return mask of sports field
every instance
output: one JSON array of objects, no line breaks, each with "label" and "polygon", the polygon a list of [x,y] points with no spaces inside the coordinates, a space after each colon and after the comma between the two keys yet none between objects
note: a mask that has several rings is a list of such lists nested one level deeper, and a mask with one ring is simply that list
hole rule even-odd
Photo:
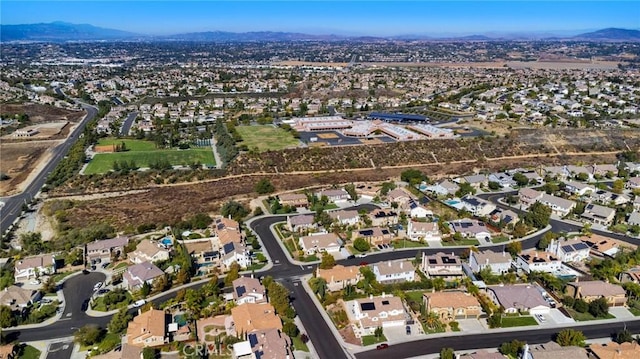
[{"label": "sports field", "polygon": [[290,147],[294,147],[298,145],[299,141],[293,137],[293,135],[285,130],[271,125],[252,125],[250,126],[237,126],[236,128],[243,140],[240,144],[246,145],[249,149],[258,148],[259,151],[275,150],[279,150]]},{"label": "sports field", "polygon": [[84,172],[86,174],[105,173],[113,169],[113,165],[114,161],[134,161],[137,167],[143,168],[158,160],[167,161],[172,165],[188,165],[194,162],[198,162],[209,165],[215,165],[215,160],[212,151],[210,147],[196,148],[192,148],[184,150],[174,149],[156,149],[154,143],[149,141],[110,139],[101,139],[96,146],[106,146],[124,143],[127,151],[123,152],[105,153],[97,153],[89,163]]}]

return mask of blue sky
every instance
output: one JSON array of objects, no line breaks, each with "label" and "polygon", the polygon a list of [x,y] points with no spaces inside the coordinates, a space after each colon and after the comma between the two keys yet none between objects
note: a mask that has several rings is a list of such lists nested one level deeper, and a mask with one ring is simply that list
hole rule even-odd
[{"label": "blue sky", "polygon": [[1,0],[0,5],[0,23],[5,24],[20,24],[59,21],[89,24],[146,34],[165,34],[215,30],[241,32],[250,31],[291,31],[318,34],[369,35],[434,34],[463,34],[496,32],[500,33],[519,32],[554,32],[558,33],[616,27],[640,29],[640,1],[455,1],[245,1],[241,0],[231,1],[35,1],[28,0],[14,1]]}]

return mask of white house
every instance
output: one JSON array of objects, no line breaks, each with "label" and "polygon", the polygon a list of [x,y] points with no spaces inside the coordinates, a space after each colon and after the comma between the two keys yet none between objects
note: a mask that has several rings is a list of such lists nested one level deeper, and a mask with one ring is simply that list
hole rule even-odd
[{"label": "white house", "polygon": [[405,325],[407,318],[407,314],[401,299],[390,295],[381,295],[383,296],[365,298],[344,302],[345,311],[353,327],[356,337],[361,337],[365,335],[372,335],[378,327],[386,328],[393,327],[400,327]]},{"label": "white house", "polygon": [[563,217],[567,215],[575,208],[576,204],[574,201],[569,200],[554,196],[543,193],[541,198],[539,202],[547,206],[551,209],[553,213],[559,216]]},{"label": "white house", "polygon": [[535,271],[551,273],[559,271],[561,268],[562,262],[550,252],[540,252],[533,250],[534,251],[523,252],[516,257],[516,267],[521,269],[528,273]]},{"label": "white house", "polygon": [[441,241],[441,236],[437,222],[423,222],[409,221],[407,228],[407,235],[411,241],[418,241],[422,239],[428,241]]},{"label": "white house", "polygon": [[393,261],[379,262],[373,265],[372,271],[376,276],[376,280],[380,283],[392,283],[410,281],[416,280],[415,268],[410,260],[400,260],[398,261]]},{"label": "white house", "polygon": [[416,200],[411,199],[407,204],[409,213],[411,218],[424,218],[428,216],[432,216],[433,212],[432,211],[427,209],[415,201]]},{"label": "white house", "polygon": [[469,264],[473,272],[479,272],[488,266],[493,274],[502,274],[507,273],[512,266],[512,259],[510,254],[504,252],[498,253],[488,250],[484,251],[470,251]]},{"label": "white house", "polygon": [[240,277],[232,282],[233,292],[233,298],[238,306],[245,303],[261,303],[267,301],[265,287],[260,283],[259,279],[251,277]]},{"label": "white house", "polygon": [[54,256],[50,254],[45,254],[26,258],[16,261],[15,266],[14,277],[16,282],[37,278],[41,275],[46,275],[55,273],[56,269]]},{"label": "white house", "polygon": [[325,251],[329,253],[335,253],[339,252],[342,245],[343,244],[341,240],[336,234],[332,233],[323,233],[319,234],[315,234],[307,236],[300,237],[299,242],[300,247],[307,255],[311,255],[317,253]]},{"label": "white house", "polygon": [[561,238],[557,240],[552,240],[546,251],[556,256],[561,262],[577,262],[585,260],[589,257],[590,249],[588,245],[579,239],[577,238],[567,239]]},{"label": "white house", "polygon": [[136,264],[146,262],[146,261],[153,262],[168,260],[170,257],[169,251],[160,244],[146,239],[144,239],[139,243],[134,251],[128,254],[128,257],[131,262]]},{"label": "white house", "polygon": [[460,187],[455,183],[447,179],[440,182],[434,185],[430,186],[425,186],[421,188],[424,190],[441,196],[454,195],[458,191]]},{"label": "white house", "polygon": [[462,219],[449,222],[450,226],[454,233],[459,233],[465,237],[470,238],[475,238],[479,240],[487,239],[491,237],[491,233],[484,223],[484,222],[476,220],[470,219]]},{"label": "white house", "polygon": [[496,209],[496,207],[493,203],[471,196],[466,196],[461,199],[461,203],[462,207],[476,216],[485,216],[489,215],[492,211]]},{"label": "white house", "polygon": [[592,186],[588,184],[574,181],[567,181],[565,184],[565,189],[564,189],[566,192],[580,196],[583,196],[589,193],[592,193],[596,191],[595,187]]},{"label": "white house", "polygon": [[222,255],[221,260],[225,267],[229,268],[233,262],[237,262],[240,266],[240,267],[245,268],[251,265],[251,259],[249,255],[249,250],[243,245],[236,242],[230,242],[223,245],[222,250]]},{"label": "white house", "polygon": [[355,210],[340,210],[328,212],[330,217],[335,221],[339,222],[342,225],[349,225],[353,226],[358,224],[360,219],[359,213]]}]

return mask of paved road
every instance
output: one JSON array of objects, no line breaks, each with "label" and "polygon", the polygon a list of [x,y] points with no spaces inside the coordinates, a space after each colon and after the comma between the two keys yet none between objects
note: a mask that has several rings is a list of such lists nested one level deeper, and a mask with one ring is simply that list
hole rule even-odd
[{"label": "paved road", "polygon": [[68,341],[63,341],[52,343],[49,346],[47,352],[46,359],[66,359],[70,358],[74,347],[74,344],[72,340],[66,340]]},{"label": "paved road", "polygon": [[[391,355],[395,358],[407,358],[422,355],[439,353],[442,348],[449,347],[455,350],[467,350],[496,347],[505,342],[515,339],[525,341],[529,344],[537,344],[551,341],[560,329],[556,328],[519,331],[491,332],[486,333],[460,336],[453,336],[434,338],[392,345],[386,350],[372,350],[356,354],[357,359],[368,359],[387,358]],[[580,326],[576,328],[583,332],[587,338],[593,339],[607,337],[626,327],[632,332],[640,332],[640,320],[623,323],[621,322]],[[565,326],[569,328],[573,326]]]},{"label": "paved road", "polygon": [[9,197],[0,198],[5,204],[1,210],[0,227],[0,234],[4,234],[21,214],[23,204],[27,203],[32,201],[34,197],[40,190],[45,183],[47,176],[51,173],[66,154],[70,148],[77,140],[82,133],[86,124],[96,116],[98,111],[95,107],[83,104],[80,105],[88,112],[84,118],[65,141],[53,149],[53,154],[50,161],[44,167],[41,171],[27,187],[22,193]]},{"label": "paved road", "polygon": [[21,342],[29,341],[48,340],[58,338],[70,337],[79,328],[87,324],[95,324],[105,328],[111,317],[89,317],[86,313],[82,311],[82,303],[93,295],[93,288],[96,283],[107,279],[104,274],[97,272],[92,272],[86,275],[82,274],[73,276],[63,283],[63,291],[65,299],[64,310],[60,319],[53,324],[42,327],[18,330],[9,330],[5,332],[11,339],[19,338]]},{"label": "paved road", "polygon": [[120,134],[123,136],[128,136],[132,125],[138,114],[138,112],[130,112],[122,125]]}]

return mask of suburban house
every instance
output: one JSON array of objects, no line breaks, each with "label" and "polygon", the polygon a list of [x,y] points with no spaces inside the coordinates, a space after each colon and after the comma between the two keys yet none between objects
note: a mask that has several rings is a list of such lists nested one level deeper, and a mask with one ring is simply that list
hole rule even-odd
[{"label": "suburban house", "polygon": [[412,198],[412,196],[408,193],[402,189],[398,188],[397,188],[388,192],[386,196],[387,200],[391,203],[395,202],[396,203],[400,206],[405,204],[409,202]]},{"label": "suburban house", "polygon": [[357,210],[338,210],[334,211],[328,212],[329,216],[335,221],[336,221],[342,225],[349,225],[354,226],[358,224],[360,220],[360,216]]},{"label": "suburban house", "polygon": [[304,208],[309,206],[308,199],[305,194],[279,194],[278,197],[279,201],[282,206],[288,206],[298,208]]},{"label": "suburban house", "polygon": [[425,222],[409,221],[407,228],[407,235],[410,240],[415,241],[425,240],[428,241],[440,241],[441,237],[439,227],[437,222]]},{"label": "suburban house", "polygon": [[610,306],[624,306],[627,300],[624,289],[619,285],[606,282],[599,280],[593,280],[595,281],[590,281],[568,282],[565,288],[565,294],[577,299],[581,299],[589,303],[594,300],[604,297]]},{"label": "suburban house", "polygon": [[14,269],[14,277],[16,282],[18,282],[40,277],[42,275],[54,274],[56,270],[55,258],[50,254],[44,254],[21,259],[15,262]]},{"label": "suburban house", "polygon": [[155,262],[168,260],[170,258],[170,254],[168,250],[158,243],[145,239],[139,243],[134,251],[129,253],[128,257],[131,262],[137,264],[145,262]]},{"label": "suburban house", "polygon": [[519,218],[518,214],[513,211],[508,209],[497,208],[489,214],[489,219],[494,223],[498,225],[514,225],[518,222]]},{"label": "suburban house", "polygon": [[528,188],[521,188],[518,192],[519,201],[525,209],[530,206],[536,202],[542,199],[543,192],[541,192]]},{"label": "suburban house", "polygon": [[604,344],[593,343],[588,346],[595,359],[633,359],[640,358],[640,344],[636,341],[630,343],[628,342],[621,343],[611,342]]},{"label": "suburban house", "polygon": [[260,283],[259,279],[251,277],[244,277],[244,276],[237,279],[232,282],[233,292],[233,298],[237,305],[248,303],[259,303],[266,302],[267,300],[265,287]]},{"label": "suburban house", "polygon": [[[628,220],[627,218],[627,223],[632,226],[636,225],[640,225],[640,212],[637,210],[636,210],[630,214]],[[636,198],[640,198],[640,196],[639,196]]]},{"label": "suburban house", "polygon": [[635,267],[630,268],[626,271],[622,272],[620,276],[620,281],[623,283],[629,282],[640,283],[640,265],[636,265]]},{"label": "suburban house", "polygon": [[493,274],[505,274],[512,268],[512,260],[511,255],[505,252],[497,253],[490,250],[484,251],[470,251],[469,262],[470,267],[474,273],[479,272],[488,266]]},{"label": "suburban house", "polygon": [[308,255],[312,255],[320,252],[335,253],[339,252],[342,245],[342,241],[336,234],[332,233],[322,233],[320,234],[315,234],[307,236],[300,237],[299,241],[299,245],[300,249],[304,251]]},{"label": "suburban house", "polygon": [[242,356],[235,352],[238,344],[247,343],[252,356],[249,358],[262,359],[293,359],[292,347],[292,342],[290,337],[278,329],[265,329],[252,332],[247,335],[247,341],[234,344],[233,346],[235,357],[239,359],[243,358]]},{"label": "suburban house", "polygon": [[462,354],[458,357],[455,359],[505,359],[505,356],[498,352],[490,352],[486,350],[482,349],[472,353],[466,353]]},{"label": "suburban house", "polygon": [[599,225],[609,226],[612,222],[615,216],[615,209],[598,205],[591,203],[585,206],[585,209],[581,217],[595,224],[601,224]]},{"label": "suburban house", "polygon": [[636,195],[633,202],[633,207],[635,211],[640,211],[640,195]]},{"label": "suburban house", "polygon": [[488,286],[486,290],[490,298],[504,309],[506,313],[528,312],[533,315],[538,314],[548,314],[550,310],[550,306],[538,289],[530,285],[499,285],[495,286]]},{"label": "suburban house", "polygon": [[462,219],[449,222],[450,226],[452,229],[453,233],[459,233],[463,236],[467,238],[474,238],[480,240],[488,239],[491,237],[491,233],[486,226],[484,222],[472,219],[464,218],[466,219]]},{"label": "suburban house", "polygon": [[453,195],[460,189],[459,185],[447,179],[440,182],[435,185],[429,186],[424,186],[423,190],[442,196]]},{"label": "suburban house", "polygon": [[218,218],[216,218],[212,224],[213,227],[215,232],[217,233],[221,231],[229,230],[234,231],[240,231],[240,226],[238,222],[230,218],[222,217]]},{"label": "suburban house", "polygon": [[370,243],[375,245],[380,244],[386,244],[390,243],[394,236],[392,232],[388,228],[372,227],[358,230],[352,232],[353,239],[358,238],[364,238]]},{"label": "suburban house", "polygon": [[607,205],[611,203],[615,206],[625,204],[630,202],[630,198],[626,195],[622,193],[620,194],[612,193],[614,192],[599,189],[591,195],[591,199],[597,202]]},{"label": "suburban house", "polygon": [[477,174],[479,175],[474,175],[466,176],[460,179],[460,183],[467,183],[473,187],[473,188],[478,189],[481,187],[485,186],[485,188],[488,184],[488,179],[486,175],[482,174]]},{"label": "suburban house", "polygon": [[576,204],[574,201],[568,200],[563,198],[557,197],[543,193],[542,198],[538,201],[551,209],[553,214],[563,217],[567,215],[575,208]]},{"label": "suburban house", "polygon": [[519,254],[516,258],[516,267],[523,270],[527,273],[531,273],[532,271],[536,271],[552,273],[560,270],[562,263],[554,254],[544,251],[540,252],[533,250]]},{"label": "suburban house", "polygon": [[110,239],[96,241],[86,244],[86,257],[88,263],[110,263],[113,256],[114,257],[118,257],[124,254],[124,247],[129,243],[129,237],[119,236],[114,238]]},{"label": "suburban house", "polygon": [[595,187],[585,183],[573,181],[566,181],[565,184],[564,191],[568,193],[580,196],[584,196],[589,193],[593,193],[596,191]]},{"label": "suburban house", "polygon": [[430,256],[423,252],[420,270],[428,277],[440,277],[446,279],[460,278],[464,275],[460,258],[453,253],[449,254],[439,252]]},{"label": "suburban house", "polygon": [[166,315],[164,311],[155,309],[151,309],[136,316],[128,323],[127,334],[127,344],[138,347],[152,347],[164,345],[167,340]]},{"label": "suburban house", "polygon": [[315,220],[314,215],[308,214],[303,214],[305,215],[287,216],[287,230],[294,232],[300,232],[304,230],[313,229],[317,227]]},{"label": "suburban house", "polygon": [[9,307],[13,311],[20,311],[26,308],[32,304],[40,300],[42,295],[40,291],[36,290],[26,289],[15,285],[11,285],[0,291],[0,306],[5,306]]},{"label": "suburban house", "polygon": [[590,247],[590,254],[600,257],[606,256],[613,257],[619,252],[618,242],[610,238],[600,235],[592,234],[589,236],[582,236],[577,238]]},{"label": "suburban house", "polygon": [[345,302],[344,303],[345,310],[354,330],[355,335],[359,338],[366,335],[372,335],[377,327],[381,328],[404,326],[408,317],[401,299],[398,297],[383,294],[382,296],[357,299]]},{"label": "suburban house", "polygon": [[270,303],[245,303],[231,309],[231,314],[225,321],[225,328],[228,334],[237,336],[246,334],[258,330],[277,329],[282,331],[282,323],[280,317],[276,315],[275,310]]},{"label": "suburban house", "polygon": [[343,189],[329,189],[323,191],[317,192],[315,195],[319,198],[323,198],[321,197],[325,196],[332,202],[344,201],[348,201],[350,198],[348,192]]},{"label": "suburban house", "polygon": [[556,240],[554,239],[551,241],[546,251],[554,255],[562,262],[577,262],[582,261],[588,258],[590,254],[590,247],[579,238],[575,238],[569,239],[561,238]]},{"label": "suburban house", "polygon": [[495,173],[491,173],[488,178],[489,183],[490,182],[495,182],[499,184],[502,188],[511,188],[517,186],[517,181],[513,180],[512,176],[506,173],[501,172],[497,172]]},{"label": "suburban house", "polygon": [[378,208],[368,214],[367,215],[371,221],[372,226],[390,226],[394,225],[398,223],[398,213],[392,210]]},{"label": "suburban house", "polygon": [[424,218],[428,216],[432,216],[433,212],[420,204],[413,199],[411,199],[404,205],[402,207],[403,210],[409,213],[409,218]]},{"label": "suburban house", "polygon": [[461,200],[461,204],[463,208],[471,213],[476,216],[485,216],[489,215],[492,211],[496,209],[495,205],[487,201],[471,196],[464,196]]},{"label": "suburban house", "polygon": [[358,266],[343,266],[338,264],[329,269],[324,269],[318,268],[316,274],[317,278],[322,278],[326,281],[329,291],[338,291],[349,285],[355,285],[362,277]]},{"label": "suburban house", "polygon": [[213,241],[209,238],[203,238],[205,239],[200,239],[185,241],[183,241],[184,246],[188,252],[198,265],[203,266],[201,265],[219,264],[220,254],[217,247],[214,249]]},{"label": "suburban house", "polygon": [[415,266],[408,260],[400,260],[398,261],[393,261],[379,262],[372,265],[372,270],[376,277],[376,280],[380,283],[393,283],[409,281],[415,281],[417,276],[415,272]]},{"label": "suburban house", "polygon": [[248,249],[244,245],[233,242],[229,242],[231,243],[224,244],[222,248],[222,254],[221,261],[226,268],[230,267],[232,263],[236,262],[243,268],[247,267],[251,264],[251,260]]},{"label": "suburban house", "polygon": [[632,177],[628,179],[625,185],[625,188],[630,189],[628,190],[640,189],[640,177]]},{"label": "suburban house", "polygon": [[152,286],[155,279],[164,275],[163,271],[150,262],[143,262],[131,266],[127,268],[123,275],[123,284],[130,290],[135,290],[139,289],[146,283]]},{"label": "suburban house", "polygon": [[533,359],[548,359],[552,358],[575,359],[590,359],[590,358],[585,349],[577,346],[561,346],[555,342],[550,341],[550,342],[543,344],[539,344],[531,346],[525,343],[524,353],[522,358]]},{"label": "suburban house", "polygon": [[441,321],[446,322],[455,321],[461,319],[478,319],[482,313],[482,308],[476,297],[468,293],[457,291],[452,291],[448,292],[428,292],[423,294],[423,301],[428,312],[435,313]]}]

